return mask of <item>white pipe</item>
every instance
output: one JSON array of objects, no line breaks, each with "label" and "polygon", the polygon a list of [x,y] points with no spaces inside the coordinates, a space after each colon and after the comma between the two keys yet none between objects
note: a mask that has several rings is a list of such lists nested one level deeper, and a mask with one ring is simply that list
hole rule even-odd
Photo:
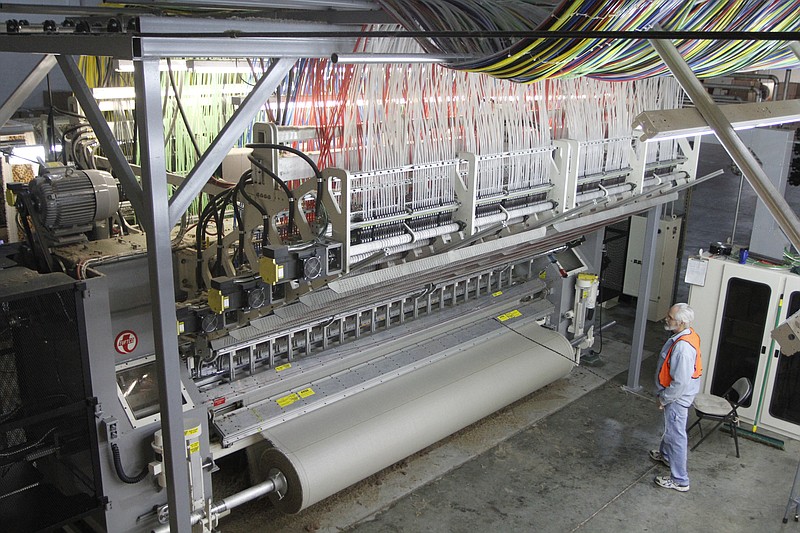
[{"label": "white pipe", "polygon": [[[422,241],[418,241],[396,246],[392,246],[384,249],[383,257],[387,257],[391,255],[423,247],[428,245],[429,241],[430,240],[426,239]],[[350,256],[350,264],[354,266],[373,255],[373,253],[368,253],[364,254],[360,254],[355,256]]]},{"label": "white pipe", "polygon": [[600,186],[600,190],[590,191],[578,193],[576,202],[581,203],[598,198],[603,198],[625,192],[629,192],[634,189],[634,185],[630,183],[626,183],[609,187],[604,187]]},{"label": "white pipe", "polygon": [[331,63],[352,64],[413,64],[450,63],[465,59],[464,56],[442,55],[427,54],[423,53],[417,54],[364,53],[335,53],[331,55]]},{"label": "white pipe", "polygon": [[[285,479],[280,473],[278,478],[272,478],[215,502],[211,507],[211,511],[212,515],[217,515],[224,516],[232,509],[266,494],[285,489]],[[191,525],[195,525],[205,518],[205,512],[202,510],[195,510],[190,516]],[[163,524],[152,529],[150,533],[169,533],[170,529],[169,524]]]},{"label": "white pipe", "polygon": [[455,223],[451,223],[438,227],[415,231],[414,236],[407,234],[400,235],[385,239],[381,239],[351,246],[349,250],[349,254],[351,258],[358,256],[366,256],[376,251],[410,243],[415,240],[420,241],[437,237],[446,234],[452,233],[459,230],[459,225]]}]

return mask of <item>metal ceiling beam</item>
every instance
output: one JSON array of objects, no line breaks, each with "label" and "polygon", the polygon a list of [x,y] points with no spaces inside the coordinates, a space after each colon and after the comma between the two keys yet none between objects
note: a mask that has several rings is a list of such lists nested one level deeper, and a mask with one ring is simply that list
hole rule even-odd
[{"label": "metal ceiling beam", "polygon": [[34,66],[28,75],[17,88],[0,107],[0,126],[1,128],[22,105],[31,94],[36,87],[42,82],[57,63],[56,59],[54,55],[49,54],[42,57],[38,63]]},{"label": "metal ceiling beam", "polygon": [[116,177],[120,180],[127,196],[137,214],[141,215],[143,211],[142,189],[99,107],[78,67],[75,59],[71,56],[60,55],[56,58],[82,109],[109,161]]},{"label": "metal ceiling beam", "polygon": [[734,130],[730,122],[722,112],[702,85],[673,43],[668,40],[651,38],[651,44],[691,99],[700,113],[717,136],[723,146],[741,171],[795,248],[800,252],[800,220],[791,207],[777,190],[751,152]]},{"label": "metal ceiling beam", "polygon": [[285,77],[295,62],[297,58],[281,58],[270,71],[261,78],[208,148],[194,167],[184,182],[172,196],[169,206],[169,218],[171,225],[176,224],[195,198],[202,190],[206,183],[242,134],[246,127],[253,119],[270,96]]},{"label": "metal ceiling beam", "polygon": [[266,19],[251,20],[180,17],[168,18],[141,15],[139,33],[48,34],[31,32],[0,35],[0,51],[32,53],[50,53],[55,50],[62,54],[96,56],[100,50],[104,55],[124,59],[136,57],[275,57],[284,56],[307,57],[325,57],[335,52],[348,53],[353,51],[352,45],[357,38],[449,38],[588,39],[619,39],[633,41],[648,39],[796,41],[800,39],[800,32],[753,32],[731,31],[710,32],[694,31],[606,31],[600,30],[580,31],[566,30],[492,31],[446,31],[432,32],[393,30],[371,31],[353,30],[352,26],[307,22]]}]

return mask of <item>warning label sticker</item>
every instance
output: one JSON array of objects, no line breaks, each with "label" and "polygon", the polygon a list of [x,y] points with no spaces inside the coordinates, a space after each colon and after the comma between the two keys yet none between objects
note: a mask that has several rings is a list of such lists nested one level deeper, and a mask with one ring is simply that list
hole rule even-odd
[{"label": "warning label sticker", "polygon": [[283,408],[288,406],[294,403],[300,399],[299,395],[295,393],[290,394],[285,396],[277,399],[276,402],[279,406]]},{"label": "warning label sticker", "polygon": [[498,316],[497,319],[502,322],[503,322],[510,319],[515,318],[522,316],[522,313],[518,310],[513,310],[509,312]]}]

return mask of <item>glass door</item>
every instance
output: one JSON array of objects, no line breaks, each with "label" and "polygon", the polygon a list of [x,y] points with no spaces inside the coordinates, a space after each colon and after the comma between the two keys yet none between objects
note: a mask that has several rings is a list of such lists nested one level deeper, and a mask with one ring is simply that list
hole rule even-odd
[{"label": "glass door", "polygon": [[767,360],[767,352],[770,339],[769,334],[776,315],[781,278],[781,273],[753,266],[731,263],[725,265],[721,289],[721,297],[717,331],[712,348],[713,366],[709,364],[710,390],[711,394],[723,395],[738,378],[747,377],[753,385],[753,393],[738,413],[746,419],[754,420]]},{"label": "glass door", "polygon": [[[762,424],[796,436],[800,433],[800,385],[800,356],[796,355],[790,357],[785,355],[776,342],[771,355],[770,370],[764,397],[765,404],[762,408],[761,417]],[[781,323],[800,310],[800,277],[789,274],[785,285],[783,306],[780,317],[777,323]]]}]

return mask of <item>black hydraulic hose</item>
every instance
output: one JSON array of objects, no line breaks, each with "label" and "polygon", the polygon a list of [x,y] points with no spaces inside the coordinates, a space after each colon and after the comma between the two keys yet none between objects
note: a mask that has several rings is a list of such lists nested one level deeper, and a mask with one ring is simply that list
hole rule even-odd
[{"label": "black hydraulic hose", "polygon": [[239,229],[238,248],[238,263],[240,267],[244,262],[244,254],[245,232],[244,224],[238,204],[238,197],[237,199],[238,188],[234,188],[234,192],[232,194],[232,198],[233,214]]},{"label": "black hydraulic hose", "polygon": [[261,243],[262,243],[262,247],[269,245],[268,231],[269,227],[269,215],[267,210],[259,203],[254,200],[246,191],[245,187],[250,181],[252,175],[252,171],[248,170],[241,176],[237,186],[239,192],[245,200],[256,208],[260,213],[262,217],[262,223],[263,227]]},{"label": "black hydraulic hose", "polygon": [[294,232],[294,222],[295,200],[294,194],[288,187],[284,181],[282,180],[274,173],[251,155],[247,158],[262,171],[279,184],[286,194],[289,202],[289,215],[287,227],[287,236],[291,236]]},{"label": "black hydraulic hose", "polygon": [[221,201],[224,205],[226,195],[232,194],[230,189],[221,192],[212,198],[204,208],[200,215],[196,229],[196,254],[197,258],[196,277],[198,287],[202,285],[202,260],[203,244],[205,233],[205,228],[213,215],[218,228],[218,234],[222,231],[219,220],[217,211]]},{"label": "black hydraulic hose", "polygon": [[292,147],[279,144],[265,143],[250,143],[245,146],[249,148],[257,148],[274,149],[291,153],[303,159],[312,169],[317,180],[317,186],[315,206],[315,219],[319,219],[321,214],[322,204],[323,185],[324,181],[323,177],[317,165],[308,155],[301,151]]},{"label": "black hydraulic hose", "polygon": [[212,271],[212,275],[216,276],[220,275],[220,271],[222,266],[223,243],[222,242],[224,230],[224,213],[227,203],[227,197],[222,203],[219,210],[214,210],[213,213],[216,229],[217,244],[216,247],[217,251],[216,258]]},{"label": "black hydraulic hose", "polygon": [[149,469],[146,465],[142,471],[134,476],[130,476],[125,473],[121,460],[121,456],[118,445],[115,443],[111,443],[114,466],[118,477],[122,482],[129,484],[136,484],[143,480],[149,474]]}]

